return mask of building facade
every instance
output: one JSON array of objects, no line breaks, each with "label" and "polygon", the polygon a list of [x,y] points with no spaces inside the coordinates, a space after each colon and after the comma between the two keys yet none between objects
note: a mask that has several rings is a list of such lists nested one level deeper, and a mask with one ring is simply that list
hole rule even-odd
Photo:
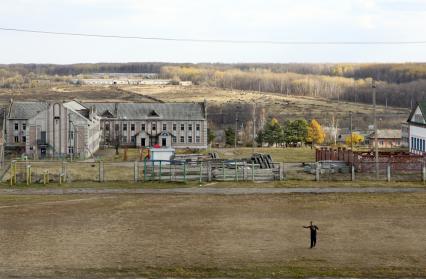
[{"label": "building facade", "polygon": [[[378,133],[378,148],[395,148],[402,147],[402,135],[401,130],[395,129],[381,129],[377,131]],[[375,134],[374,132],[367,138],[369,139],[369,143],[372,148],[375,147]]]},{"label": "building facade", "polygon": [[409,139],[408,143],[410,152],[417,154],[422,154],[426,153],[426,123],[425,119],[426,111],[426,101],[417,104],[412,111],[407,121],[409,128]]},{"label": "building facade", "polygon": [[101,144],[113,146],[116,145],[134,147],[146,147],[151,146],[181,148],[196,149],[207,149],[207,105],[205,101],[204,103],[86,103],[85,106],[94,107],[101,118]]},{"label": "building facade", "polygon": [[24,153],[33,158],[40,159],[48,157],[71,156],[82,158],[86,158],[90,156],[99,149],[100,135],[100,119],[94,110],[84,106],[75,101],[67,102],[12,102],[8,106],[5,119],[5,130],[6,146],[14,149],[19,153]]}]

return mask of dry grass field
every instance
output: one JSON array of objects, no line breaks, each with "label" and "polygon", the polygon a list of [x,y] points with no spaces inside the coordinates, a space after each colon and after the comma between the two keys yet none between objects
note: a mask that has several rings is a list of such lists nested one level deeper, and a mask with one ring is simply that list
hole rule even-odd
[{"label": "dry grass field", "polygon": [[4,103],[9,102],[10,98],[20,101],[54,100],[68,100],[75,99],[87,101],[100,101],[98,100],[114,102],[112,101],[123,102],[129,101],[140,102],[152,102],[152,100],[145,98],[141,95],[138,95],[130,92],[124,91],[117,87],[109,86],[79,86],[64,84],[57,84],[51,87],[23,89],[0,89],[0,102]]},{"label": "dry grass field", "polygon": [[[232,196],[210,195],[92,195],[0,196],[0,277],[89,277],[93,278],[146,276],[151,277],[231,277],[248,278],[271,277],[332,276],[392,277],[401,276],[426,276],[426,236],[423,225],[426,221],[426,194],[332,194],[310,195],[293,194],[289,195],[242,195]],[[317,249],[308,249],[309,232],[303,228],[312,219],[320,228]]]},{"label": "dry grass field", "polygon": [[[115,86],[70,85],[70,84],[59,83],[49,87],[22,89],[0,89],[0,102],[5,103],[12,98],[16,100],[64,100],[77,99],[85,101],[154,102],[152,98],[167,102],[201,102],[206,99],[211,106],[220,105],[231,102],[254,103],[267,109],[266,114],[282,119],[318,118],[320,122],[329,124],[332,114],[336,114],[336,118],[342,120],[347,119],[349,110],[354,113],[354,126],[371,122],[371,117],[373,109],[371,105],[346,102],[341,102],[317,98],[288,96],[274,93],[250,91],[229,90],[200,86],[175,86],[171,85],[163,86],[154,85],[132,86],[125,85]],[[378,105],[378,114],[381,119],[380,125],[384,126],[397,127],[406,120],[409,110],[398,108],[386,108]]]},{"label": "dry grass field", "polygon": [[[347,118],[349,110],[354,113],[354,126],[359,121],[363,121],[363,118],[370,118],[373,112],[373,106],[364,104],[348,102],[340,102],[318,98],[289,96],[273,93],[265,92],[230,90],[199,86],[181,87],[183,86],[123,86],[122,88],[126,91],[153,97],[164,101],[177,102],[201,102],[206,99],[210,105],[219,105],[231,102],[254,103],[258,105],[262,105],[267,108],[267,113],[271,115],[280,116],[286,119],[295,119],[303,117],[315,117],[319,119],[324,118],[324,114],[329,114],[336,113],[338,119]],[[383,106],[378,106],[377,111],[387,123],[393,123],[397,125],[406,120],[409,110],[398,108],[386,108]],[[391,113],[392,113],[392,118],[385,118]]]}]

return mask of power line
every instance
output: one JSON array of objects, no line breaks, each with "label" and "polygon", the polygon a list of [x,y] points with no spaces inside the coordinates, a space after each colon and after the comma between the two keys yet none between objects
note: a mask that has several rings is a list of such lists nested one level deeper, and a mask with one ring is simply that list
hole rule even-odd
[{"label": "power line", "polygon": [[238,40],[216,39],[185,38],[161,37],[131,36],[103,34],[84,33],[61,32],[42,30],[21,29],[0,27],[1,31],[19,32],[28,33],[44,34],[49,35],[71,36],[86,37],[103,38],[126,39],[161,41],[191,42],[194,43],[215,43],[238,44],[261,44],[284,45],[426,45],[426,41],[286,41],[264,40]]}]

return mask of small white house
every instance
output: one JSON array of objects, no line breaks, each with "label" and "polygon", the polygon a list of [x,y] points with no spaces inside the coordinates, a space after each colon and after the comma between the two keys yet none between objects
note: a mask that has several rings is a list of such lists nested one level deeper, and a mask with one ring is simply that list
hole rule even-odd
[{"label": "small white house", "polygon": [[426,120],[425,122],[426,116],[426,101],[418,103],[411,113],[407,122],[409,126],[409,149],[411,153],[420,154],[426,153]]}]

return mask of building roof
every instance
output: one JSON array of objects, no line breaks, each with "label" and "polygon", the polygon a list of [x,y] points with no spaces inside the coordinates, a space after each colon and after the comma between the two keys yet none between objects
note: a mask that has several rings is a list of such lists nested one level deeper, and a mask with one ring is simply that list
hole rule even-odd
[{"label": "building roof", "polygon": [[12,103],[9,108],[8,118],[11,119],[29,119],[33,117],[38,114],[38,113],[47,109],[48,107],[48,103],[44,102],[24,102],[18,101],[20,102],[12,102]]},{"label": "building roof", "polygon": [[416,106],[414,107],[410,113],[409,117],[407,121],[409,123],[413,123],[419,125],[426,125],[423,123],[419,123],[415,121],[412,121],[412,119],[417,109],[418,108],[419,108],[421,113],[423,117],[423,119],[426,119],[426,101],[420,101],[422,102],[418,102]]},{"label": "building roof", "polygon": [[94,106],[98,114],[99,115],[104,116],[111,115],[119,119],[131,119],[135,120],[144,119],[153,119],[176,120],[204,120],[206,117],[204,103],[99,103],[84,103],[87,107]]},{"label": "building roof", "polygon": [[[401,139],[402,137],[402,131],[399,129],[379,129],[378,132],[378,138],[381,139]],[[375,135],[374,131],[369,137],[370,139],[374,139]]]}]

